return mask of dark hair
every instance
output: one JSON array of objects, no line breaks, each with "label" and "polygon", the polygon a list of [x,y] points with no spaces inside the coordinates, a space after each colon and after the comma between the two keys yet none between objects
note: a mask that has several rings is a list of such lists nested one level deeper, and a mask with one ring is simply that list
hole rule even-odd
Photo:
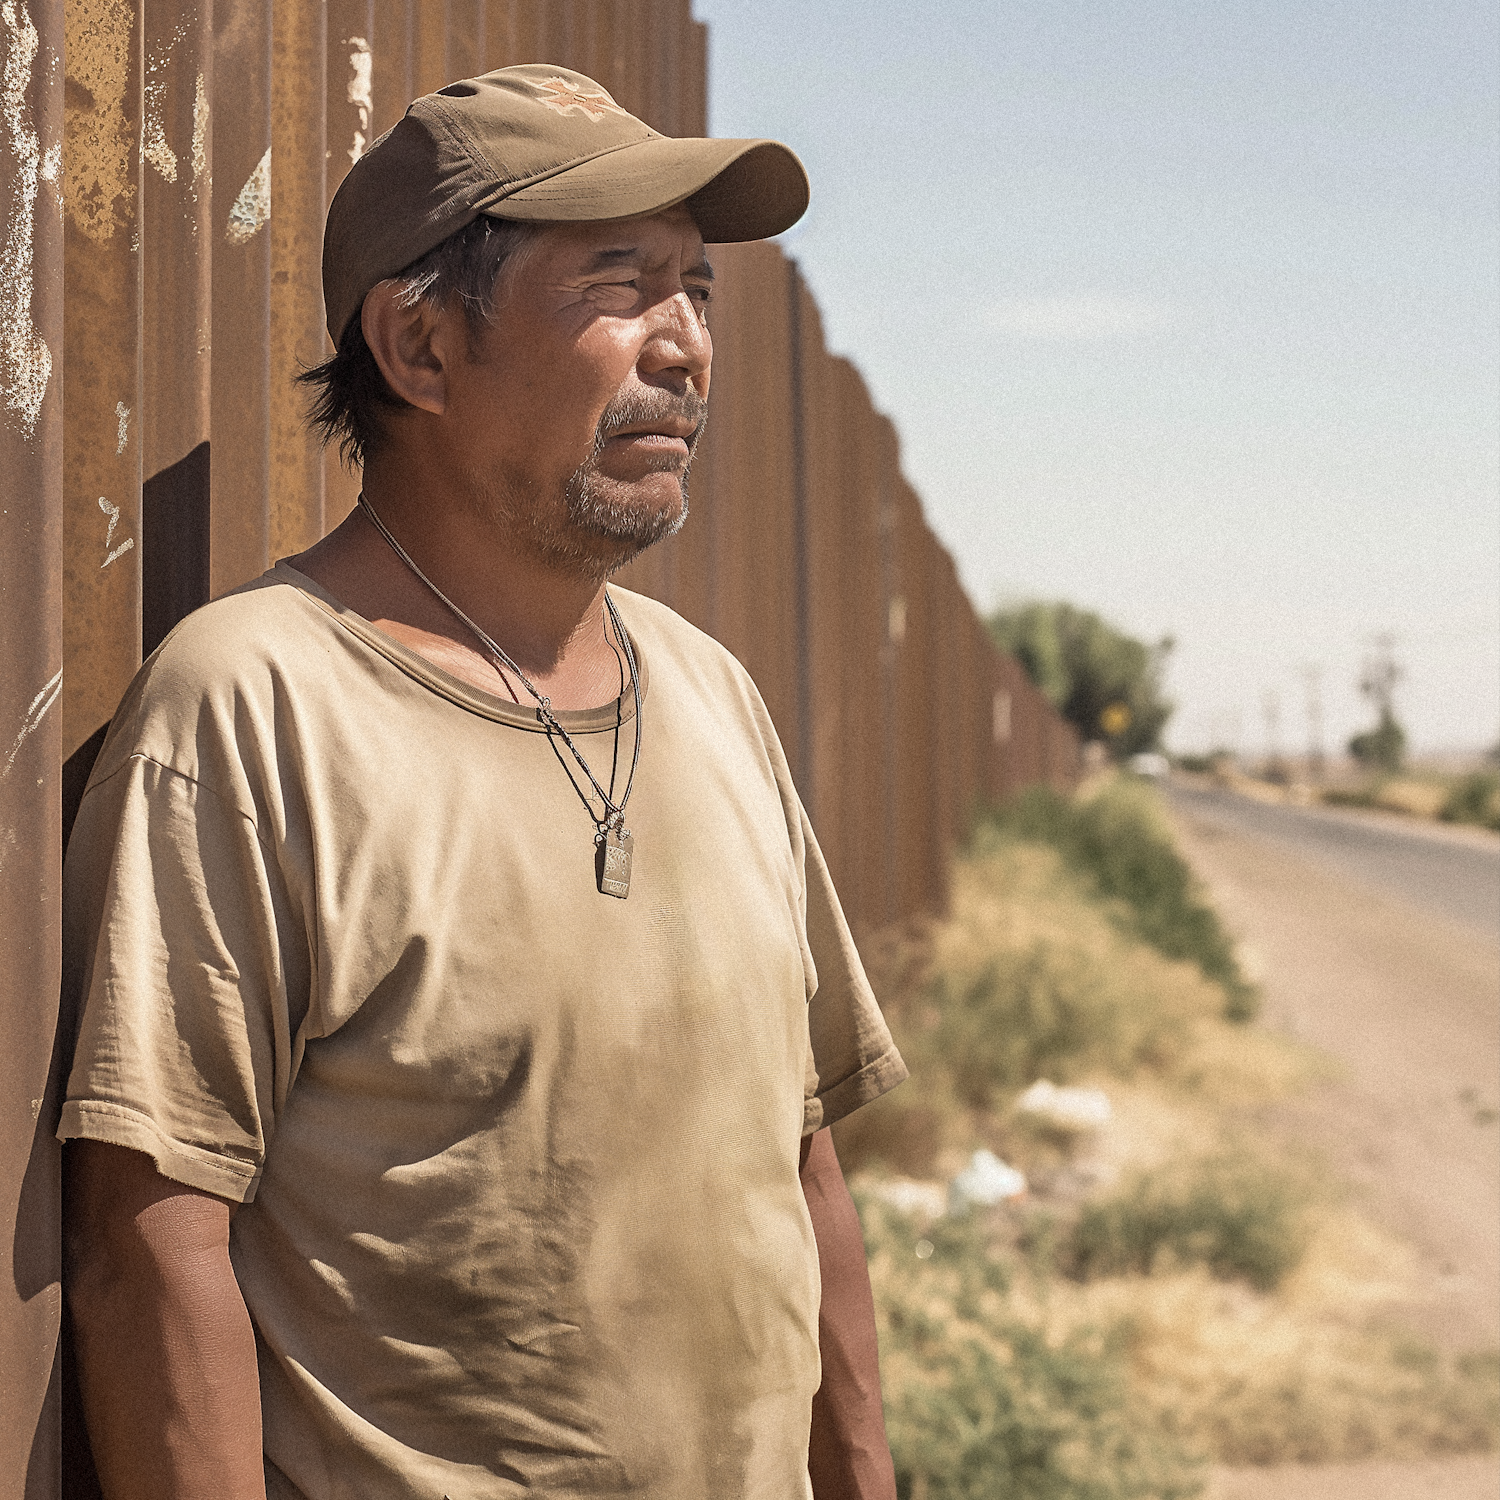
[{"label": "dark hair", "polygon": [[[471,336],[478,334],[492,315],[501,274],[518,250],[537,235],[541,226],[480,216],[396,275],[398,301],[407,308],[423,300],[440,309],[456,296],[460,299]],[[348,323],[331,358],[298,374],[295,379],[314,393],[306,416],[325,446],[337,442],[342,461],[352,469],[380,447],[386,435],[380,411],[408,406],[387,384],[364,337],[360,317],[356,314]]]}]

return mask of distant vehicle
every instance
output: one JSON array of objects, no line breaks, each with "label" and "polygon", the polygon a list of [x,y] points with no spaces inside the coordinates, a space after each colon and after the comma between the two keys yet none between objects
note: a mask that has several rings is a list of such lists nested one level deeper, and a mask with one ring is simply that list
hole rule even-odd
[{"label": "distant vehicle", "polygon": [[1155,779],[1164,778],[1170,772],[1170,762],[1166,756],[1157,752],[1140,752],[1130,757],[1127,763],[1129,769],[1135,774]]}]

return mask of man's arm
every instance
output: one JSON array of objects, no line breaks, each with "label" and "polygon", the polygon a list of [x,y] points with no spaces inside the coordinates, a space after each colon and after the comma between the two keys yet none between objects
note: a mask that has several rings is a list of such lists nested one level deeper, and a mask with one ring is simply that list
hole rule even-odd
[{"label": "man's arm", "polygon": [[822,1383],[813,1401],[809,1464],[815,1500],[895,1500],[896,1488],[883,1417],[872,1294],[859,1218],[845,1183],[829,1130],[824,1128],[802,1142],[801,1180],[819,1251],[822,1291],[819,1330]]},{"label": "man's arm", "polygon": [[72,1140],[65,1146],[67,1286],[86,1422],[105,1500],[265,1500],[257,1362],[252,1327],[228,1257],[230,1203],[164,1178],[143,1153],[88,1140]]}]

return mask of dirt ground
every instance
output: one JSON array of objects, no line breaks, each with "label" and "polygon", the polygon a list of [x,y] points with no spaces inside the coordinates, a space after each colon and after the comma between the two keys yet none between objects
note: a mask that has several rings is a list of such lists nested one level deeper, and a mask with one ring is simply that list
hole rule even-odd
[{"label": "dirt ground", "polygon": [[[1375,891],[1312,859],[1181,810],[1175,815],[1185,853],[1211,890],[1265,990],[1263,1022],[1318,1048],[1337,1062],[1329,1081],[1267,1112],[1263,1125],[1318,1150],[1356,1193],[1367,1214],[1415,1248],[1420,1268],[1410,1303],[1399,1310],[1402,1321],[1448,1349],[1493,1347],[1500,1342],[1500,976],[1500,943]],[[1218,1500],[1500,1500],[1500,1457],[1419,1464],[1222,1472],[1216,1477]]]},{"label": "dirt ground", "polygon": [[1215,1474],[1208,1500],[1495,1500],[1500,1494],[1500,1459],[1490,1456],[1413,1464],[1375,1464],[1296,1469],[1225,1470]]}]

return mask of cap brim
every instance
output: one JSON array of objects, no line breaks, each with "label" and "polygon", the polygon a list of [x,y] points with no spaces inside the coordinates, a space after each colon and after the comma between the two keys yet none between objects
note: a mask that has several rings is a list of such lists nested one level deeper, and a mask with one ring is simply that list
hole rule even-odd
[{"label": "cap brim", "polygon": [[801,217],[809,201],[809,182],[799,158],[777,141],[654,137],[603,153],[481,205],[480,211],[493,217],[531,222],[603,221],[654,213],[685,202],[706,242],[727,243],[761,239],[783,232]]}]

